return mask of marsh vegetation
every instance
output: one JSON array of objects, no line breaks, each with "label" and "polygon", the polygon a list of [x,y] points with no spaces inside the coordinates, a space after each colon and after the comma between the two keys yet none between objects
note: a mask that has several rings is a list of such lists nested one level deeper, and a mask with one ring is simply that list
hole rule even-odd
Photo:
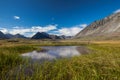
[{"label": "marsh vegetation", "polygon": [[[88,42],[80,42],[74,41],[76,42],[64,41],[59,42],[43,41],[32,41],[22,40],[18,42],[8,42],[4,40],[5,41],[0,41],[1,46],[0,47],[0,80],[119,80],[120,78],[120,42],[118,41],[106,41],[92,42],[88,44]],[[47,61],[41,64],[37,63],[29,63],[29,59],[21,58],[23,57],[19,56],[20,54],[33,51],[34,50],[40,50],[42,49],[37,47],[42,46],[47,46],[45,45],[49,46],[68,45],[72,45],[70,46],[77,45],[86,47],[91,50],[90,53],[90,54],[78,56],[73,57],[68,59],[68,58],[57,59],[51,62],[49,61]]]}]

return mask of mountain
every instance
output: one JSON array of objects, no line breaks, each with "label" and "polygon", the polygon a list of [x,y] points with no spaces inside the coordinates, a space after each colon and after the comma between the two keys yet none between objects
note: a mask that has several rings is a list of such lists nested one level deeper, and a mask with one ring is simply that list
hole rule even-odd
[{"label": "mountain", "polygon": [[14,34],[12,38],[26,38],[26,37],[20,34],[16,34],[15,36]]},{"label": "mountain", "polygon": [[61,39],[61,37],[56,35],[49,35],[50,38],[54,40],[57,39]]},{"label": "mountain", "polygon": [[74,38],[82,38],[80,39],[86,38],[90,38],[90,39],[94,38],[105,39],[120,38],[120,11],[119,13],[115,13],[107,17],[106,17],[103,19],[96,21],[89,25],[84,29],[77,34]]},{"label": "mountain", "polygon": [[50,35],[44,32],[38,32],[30,39],[51,39],[51,37],[49,36]]},{"label": "mountain", "polygon": [[50,34],[43,32],[38,32],[30,39],[50,39],[54,40],[61,39],[70,39],[71,37],[72,36],[67,36],[61,35],[63,36],[51,35]]},{"label": "mountain", "polygon": [[13,35],[9,33],[5,34],[5,35],[7,39],[18,38],[26,38],[26,37],[20,34]]},{"label": "mountain", "polygon": [[0,30],[0,39],[6,39],[8,38],[4,35],[6,34],[3,34]]},{"label": "mountain", "polygon": [[62,39],[66,39],[66,36],[64,35],[58,36]]},{"label": "mountain", "polygon": [[9,39],[14,37],[14,35],[8,33],[6,34],[4,35]]}]

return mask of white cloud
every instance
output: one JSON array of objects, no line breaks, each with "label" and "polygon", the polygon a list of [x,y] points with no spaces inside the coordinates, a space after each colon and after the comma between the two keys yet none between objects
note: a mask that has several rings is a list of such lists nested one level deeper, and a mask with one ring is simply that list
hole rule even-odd
[{"label": "white cloud", "polygon": [[23,28],[19,29],[12,29],[8,32],[11,34],[20,34],[24,35],[25,33],[30,32],[30,29],[26,29]]},{"label": "white cloud", "polygon": [[58,30],[58,32],[60,35],[73,36],[75,35],[87,26],[87,24],[79,24],[81,25],[77,25],[70,28],[63,28]]},{"label": "white cloud", "polygon": [[115,11],[113,12],[115,13],[119,13],[120,11],[120,9],[119,9]]},{"label": "white cloud", "polygon": [[46,32],[57,29],[57,25],[48,25],[44,27],[38,26],[34,26],[31,28],[31,32]]},{"label": "white cloud", "polygon": [[17,29],[22,28],[18,26],[14,26],[16,27],[13,27],[13,29]]},{"label": "white cloud", "polygon": [[78,25],[79,27],[84,28],[88,25],[86,24],[82,24]]},{"label": "white cloud", "polygon": [[77,25],[69,28],[66,27],[66,28],[57,29],[57,25],[53,25],[41,26],[33,26],[30,28],[26,28],[17,26],[12,28],[6,29],[8,28],[0,28],[0,32],[1,31],[4,33],[9,33],[15,35],[13,34],[18,34],[18,33],[26,36],[29,37],[33,36],[35,33],[40,32],[47,32],[51,31],[51,34],[64,35],[69,36],[73,36],[77,34],[79,32],[88,25],[86,24],[79,24],[81,25]]},{"label": "white cloud", "polygon": [[16,20],[19,20],[21,18],[18,16],[14,16],[15,21]]},{"label": "white cloud", "polygon": [[8,33],[8,30],[5,28],[0,28],[0,31],[4,33]]}]

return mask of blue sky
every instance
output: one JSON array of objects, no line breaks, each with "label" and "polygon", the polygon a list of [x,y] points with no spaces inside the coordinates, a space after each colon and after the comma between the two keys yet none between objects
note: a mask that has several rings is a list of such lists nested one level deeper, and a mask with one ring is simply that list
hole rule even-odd
[{"label": "blue sky", "polygon": [[5,33],[17,34],[18,33],[22,34],[26,36],[31,36],[35,34],[37,32],[47,32],[52,34],[63,35],[72,35],[72,36],[76,34],[92,22],[103,18],[115,12],[116,11],[120,11],[120,0],[0,0],[0,31],[1,31]]}]

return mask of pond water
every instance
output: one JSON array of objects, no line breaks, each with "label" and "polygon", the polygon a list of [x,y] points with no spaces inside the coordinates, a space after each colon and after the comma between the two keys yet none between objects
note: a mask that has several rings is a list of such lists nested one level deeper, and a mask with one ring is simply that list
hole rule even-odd
[{"label": "pond water", "polygon": [[47,47],[43,47],[42,46],[43,50],[38,52],[36,51],[25,53],[21,55],[24,57],[29,57],[33,60],[51,60],[61,58],[68,58],[73,56],[77,56],[80,55],[79,49],[78,51],[77,48],[79,46],[45,46]]}]

